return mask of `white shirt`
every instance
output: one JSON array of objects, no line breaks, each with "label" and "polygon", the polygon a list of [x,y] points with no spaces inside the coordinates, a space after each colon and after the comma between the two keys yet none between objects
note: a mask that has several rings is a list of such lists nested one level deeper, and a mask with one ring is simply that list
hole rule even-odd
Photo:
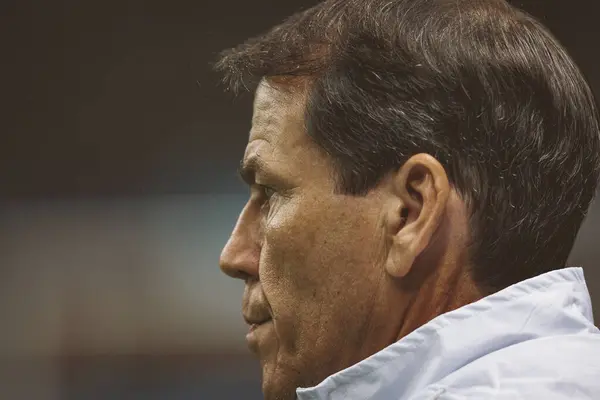
[{"label": "white shirt", "polygon": [[468,399],[489,400],[559,400],[600,399],[600,331],[594,326],[591,303],[582,268],[566,268],[547,273],[514,285],[476,302],[437,317],[390,346],[353,366],[334,374],[315,387],[297,389],[297,400],[464,400]]}]

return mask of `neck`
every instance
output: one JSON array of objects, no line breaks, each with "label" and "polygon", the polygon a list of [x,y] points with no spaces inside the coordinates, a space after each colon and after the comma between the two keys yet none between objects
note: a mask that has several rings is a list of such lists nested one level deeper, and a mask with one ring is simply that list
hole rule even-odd
[{"label": "neck", "polygon": [[438,316],[478,300],[484,297],[483,293],[476,286],[466,269],[452,263],[447,264],[428,275],[424,279],[414,292],[405,313],[401,327],[397,336],[398,340]]},{"label": "neck", "polygon": [[464,203],[456,192],[452,191],[448,201],[445,217],[431,240],[429,245],[416,260],[402,285],[401,291],[407,296],[407,303],[401,323],[397,333],[398,340],[438,316],[483,298],[484,294],[477,286],[471,277],[470,268],[469,246],[470,236],[468,212]]}]

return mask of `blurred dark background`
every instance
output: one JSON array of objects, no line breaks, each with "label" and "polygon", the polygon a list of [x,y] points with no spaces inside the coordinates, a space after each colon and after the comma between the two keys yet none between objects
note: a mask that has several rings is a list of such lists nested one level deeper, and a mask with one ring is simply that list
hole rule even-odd
[{"label": "blurred dark background", "polygon": [[[30,1],[4,0],[0,6],[0,317],[0,399],[260,399],[259,367],[249,356],[244,343],[244,327],[240,311],[242,285],[220,275],[217,265],[218,256],[247,193],[235,176],[249,130],[251,95],[235,100],[223,94],[209,65],[219,51],[265,30],[292,13],[316,4],[315,0],[206,2],[200,1]],[[598,15],[592,11],[594,1],[512,1],[542,20],[565,45],[587,75],[596,93],[600,92]],[[572,255],[572,264],[584,266],[600,316],[600,245],[600,206],[594,206]]]}]

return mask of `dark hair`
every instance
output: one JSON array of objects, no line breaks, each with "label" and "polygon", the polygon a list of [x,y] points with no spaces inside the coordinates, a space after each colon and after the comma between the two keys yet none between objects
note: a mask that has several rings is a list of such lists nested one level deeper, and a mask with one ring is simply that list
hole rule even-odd
[{"label": "dark hair", "polygon": [[363,196],[387,174],[399,168],[411,155],[424,152],[435,156],[445,168],[452,184],[467,202],[471,215],[471,263],[474,279],[485,291],[494,291],[549,270],[564,267],[595,191],[600,169],[600,142],[598,114],[590,87],[565,51],[540,23],[501,0],[329,0],[293,16],[269,32],[223,53],[216,66],[230,90],[251,89],[264,77],[306,77],[311,81],[306,112],[307,133],[334,160],[340,192]]}]

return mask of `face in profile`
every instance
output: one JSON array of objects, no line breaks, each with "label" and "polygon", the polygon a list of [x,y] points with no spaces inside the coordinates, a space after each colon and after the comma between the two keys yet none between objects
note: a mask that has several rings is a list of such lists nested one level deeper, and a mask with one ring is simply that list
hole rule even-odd
[{"label": "face in profile", "polygon": [[396,322],[387,317],[399,299],[389,295],[396,283],[383,269],[390,238],[388,219],[389,197],[377,189],[364,196],[351,196],[337,193],[334,182],[335,173],[328,157],[311,140],[304,129],[305,96],[301,90],[284,90],[263,80],[256,92],[252,127],[242,163],[242,173],[250,188],[250,196],[224,249],[220,261],[222,270],[229,275],[244,280],[243,315],[249,326],[248,345],[260,360],[263,374],[263,391],[267,400],[295,398],[295,388],[315,385],[330,374],[353,364],[393,342],[398,328]]}]

